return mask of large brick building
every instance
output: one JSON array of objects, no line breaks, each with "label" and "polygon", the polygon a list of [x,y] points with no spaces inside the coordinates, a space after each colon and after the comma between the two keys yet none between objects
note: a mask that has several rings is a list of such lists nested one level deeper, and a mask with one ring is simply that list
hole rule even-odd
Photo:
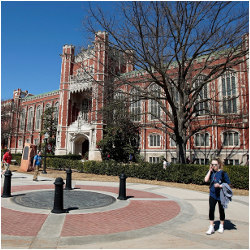
[{"label": "large brick building", "polygon": [[[142,73],[134,69],[133,63],[128,53],[121,53],[108,45],[108,35],[104,32],[97,32],[93,45],[75,54],[75,47],[71,45],[63,45],[60,88],[54,91],[38,95],[34,95],[20,89],[14,91],[12,100],[5,101],[2,105],[11,105],[15,107],[14,111],[11,115],[11,124],[12,130],[7,145],[13,153],[22,152],[25,143],[41,144],[44,139],[41,133],[41,115],[47,107],[56,107],[55,115],[58,120],[55,155],[74,154],[88,155],[89,160],[101,160],[101,155],[96,143],[103,138],[103,128],[105,124],[99,111],[105,104],[105,92],[112,78],[110,72],[120,75],[120,79],[124,78],[141,85],[146,84],[137,80]],[[187,155],[191,161],[195,159],[197,163],[204,164],[215,155],[219,155],[227,164],[244,164],[248,161],[249,137],[248,129],[233,129],[217,126],[208,127],[205,131],[199,132],[190,139],[187,145]],[[140,133],[140,153],[146,161],[158,162],[162,156],[173,162],[176,160],[176,147],[175,143],[168,134],[150,126],[151,122],[158,123],[149,113],[158,112],[158,116],[163,115],[157,105],[151,100],[144,99],[140,100],[134,100],[130,108],[131,112],[138,114],[133,121],[149,126],[142,126]],[[213,95],[218,98],[228,97],[230,90],[235,97],[222,103],[214,102],[215,107],[229,114],[235,114],[242,111],[242,119],[236,121],[242,124],[248,124],[249,103],[248,98],[248,60],[246,60],[217,79],[213,80],[204,91],[204,95]],[[199,117],[200,123],[207,124],[215,121],[201,112]],[[134,91],[124,84],[120,89],[125,92]],[[248,46],[248,35],[243,41],[243,46]],[[152,89],[156,87],[152,84]]]}]

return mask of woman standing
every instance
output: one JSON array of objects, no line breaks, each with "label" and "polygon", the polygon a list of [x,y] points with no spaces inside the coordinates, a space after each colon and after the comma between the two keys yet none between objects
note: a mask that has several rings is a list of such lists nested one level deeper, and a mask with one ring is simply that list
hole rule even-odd
[{"label": "woman standing", "polygon": [[226,183],[230,184],[230,181],[228,176],[227,173],[222,170],[222,165],[220,160],[219,159],[215,159],[211,162],[209,170],[206,176],[205,177],[205,182],[209,182],[210,180],[210,186],[209,207],[209,215],[210,225],[208,230],[206,234],[210,235],[215,232],[214,227],[214,215],[215,207],[218,201],[219,208],[220,220],[220,224],[218,232],[223,233],[224,232],[224,228],[225,212],[220,200],[220,190],[222,187],[222,183]]}]

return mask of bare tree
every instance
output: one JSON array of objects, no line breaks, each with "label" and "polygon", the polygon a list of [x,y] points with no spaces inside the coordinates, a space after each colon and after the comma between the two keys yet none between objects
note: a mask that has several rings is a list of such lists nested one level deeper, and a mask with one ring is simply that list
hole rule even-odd
[{"label": "bare tree", "polygon": [[14,128],[12,122],[13,116],[13,112],[15,112],[15,106],[13,101],[12,100],[9,100],[5,101],[1,101],[1,144],[2,148],[7,147],[8,147],[8,141],[12,134],[15,130],[15,126]]},{"label": "bare tree", "polygon": [[[214,2],[210,1],[194,2],[120,2],[115,15],[111,17],[102,10],[90,7],[91,16],[87,20],[87,30],[95,33],[100,27],[108,33],[110,37],[109,41],[110,45],[131,58],[137,70],[133,76],[119,75],[112,72],[117,87],[127,85],[137,89],[140,98],[152,100],[158,104],[163,115],[157,116],[155,112],[149,111],[162,124],[156,123],[155,126],[169,134],[176,143],[177,149],[177,161],[184,163],[186,159],[186,143],[196,133],[209,127],[214,126],[245,128],[247,123],[242,124],[242,116],[247,118],[248,110],[233,110],[236,96],[234,83],[231,84],[231,90],[224,82],[220,93],[216,92],[214,82],[225,74],[247,70],[242,66],[247,59],[248,48],[242,38],[248,31],[248,8],[244,8],[241,2]],[[201,113],[209,118],[209,122],[205,124],[200,121],[199,117]],[[159,86],[161,93],[152,90],[152,84]],[[233,122],[228,123],[225,118],[230,113]],[[223,96],[223,91],[230,93]],[[208,94],[203,93],[207,88]]]}]

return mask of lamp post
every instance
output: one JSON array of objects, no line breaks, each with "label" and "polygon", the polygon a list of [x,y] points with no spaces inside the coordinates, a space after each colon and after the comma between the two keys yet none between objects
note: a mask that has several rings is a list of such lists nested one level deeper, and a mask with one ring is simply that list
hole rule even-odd
[{"label": "lamp post", "polygon": [[49,134],[46,132],[44,137],[45,139],[45,145],[44,158],[43,171],[42,172],[43,174],[47,174],[46,169],[46,158],[47,144],[47,139],[49,138]]}]

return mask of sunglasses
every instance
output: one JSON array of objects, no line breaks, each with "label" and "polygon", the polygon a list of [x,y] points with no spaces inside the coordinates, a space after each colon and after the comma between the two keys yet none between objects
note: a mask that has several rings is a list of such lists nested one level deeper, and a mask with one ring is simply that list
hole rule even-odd
[{"label": "sunglasses", "polygon": [[213,166],[217,166],[219,164],[210,164]]}]

